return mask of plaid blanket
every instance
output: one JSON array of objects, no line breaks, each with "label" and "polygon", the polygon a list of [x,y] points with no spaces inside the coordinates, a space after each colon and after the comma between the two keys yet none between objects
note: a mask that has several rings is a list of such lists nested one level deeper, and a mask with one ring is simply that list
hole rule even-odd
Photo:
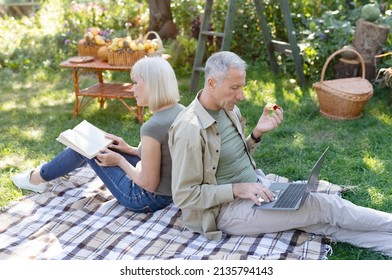
[{"label": "plaid blanket", "polygon": [[[173,205],[152,214],[144,214],[131,212],[117,202],[101,181],[88,166],[76,171],[65,178],[57,179],[49,192],[28,195],[13,203],[0,213],[0,259],[105,259],[109,260],[128,259],[232,259],[326,259],[330,250],[329,238],[306,233],[296,230],[253,236],[226,236],[219,242],[210,241],[186,229],[182,222],[180,210]],[[340,193],[341,187],[327,182],[319,181],[319,191],[331,193]],[[273,175],[267,177],[274,181],[286,181],[288,179]]]}]

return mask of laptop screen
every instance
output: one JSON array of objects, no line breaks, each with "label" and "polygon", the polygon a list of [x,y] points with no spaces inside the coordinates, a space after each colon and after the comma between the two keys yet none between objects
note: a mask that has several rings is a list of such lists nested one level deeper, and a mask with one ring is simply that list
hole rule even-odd
[{"label": "laptop screen", "polygon": [[318,176],[320,172],[322,165],[329,147],[327,147],[314,166],[312,171],[308,180],[308,188],[310,188],[312,190],[316,183],[318,179]]}]

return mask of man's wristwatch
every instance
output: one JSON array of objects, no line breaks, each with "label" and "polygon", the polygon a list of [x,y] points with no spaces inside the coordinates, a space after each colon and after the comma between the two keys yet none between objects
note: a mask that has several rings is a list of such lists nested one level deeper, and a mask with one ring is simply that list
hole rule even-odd
[{"label": "man's wristwatch", "polygon": [[261,141],[262,137],[261,135],[259,138],[256,138],[253,133],[253,131],[251,132],[251,136],[252,140],[256,143],[259,143]]}]

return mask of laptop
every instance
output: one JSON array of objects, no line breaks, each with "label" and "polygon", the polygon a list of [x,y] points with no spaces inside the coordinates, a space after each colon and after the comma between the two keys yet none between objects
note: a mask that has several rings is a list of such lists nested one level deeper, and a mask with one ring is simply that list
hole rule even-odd
[{"label": "laptop", "polygon": [[259,205],[255,204],[253,206],[254,209],[271,210],[295,210],[299,209],[309,193],[309,192],[314,191],[317,189],[316,183],[327,152],[329,148],[328,146],[326,149],[316,162],[312,170],[307,182],[287,183],[272,183],[269,188],[275,195],[275,200],[271,202],[263,202]]}]

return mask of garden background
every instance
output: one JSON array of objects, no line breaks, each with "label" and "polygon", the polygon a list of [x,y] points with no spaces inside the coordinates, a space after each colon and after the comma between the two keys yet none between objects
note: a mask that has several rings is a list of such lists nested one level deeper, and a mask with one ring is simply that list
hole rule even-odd
[{"label": "garden background", "polygon": [[[231,50],[243,57],[249,64],[246,91],[246,100],[238,105],[247,119],[249,133],[256,122],[267,98],[273,98],[285,111],[285,121],[278,129],[265,136],[263,145],[255,155],[256,163],[267,173],[274,173],[295,180],[303,178],[319,155],[329,145],[329,154],[320,178],[336,184],[355,186],[354,190],[343,195],[356,204],[392,212],[392,144],[392,93],[390,88],[383,88],[374,83],[374,95],[367,104],[360,119],[349,121],[334,121],[320,116],[316,94],[312,87],[312,83],[320,80],[320,72],[328,56],[352,41],[356,22],[360,16],[360,8],[369,1],[321,1],[301,0],[289,1],[298,42],[303,58],[304,71],[307,81],[304,87],[298,87],[293,60],[282,56],[278,57],[280,70],[278,75],[273,75],[270,69],[252,0],[240,0],[235,21]],[[137,36],[148,31],[148,1],[121,0],[81,1],[47,0],[38,2],[40,6],[36,13],[25,17],[15,17],[4,16],[0,18],[0,82],[0,206],[4,209],[12,202],[29,193],[15,187],[10,179],[14,174],[49,160],[64,148],[55,138],[63,131],[86,119],[107,131],[121,136],[131,144],[137,145],[140,126],[121,103],[111,100],[103,110],[96,103],[90,103],[75,119],[73,115],[74,97],[71,70],[59,68],[59,63],[77,54],[77,45],[88,27],[96,26],[107,31],[113,38],[126,35]],[[205,1],[193,0],[171,0],[171,10],[179,32],[176,38],[164,40],[164,46],[178,77],[182,103],[188,105],[194,97],[189,91],[193,60],[197,45],[197,16],[202,13]],[[383,255],[346,244],[335,244],[330,259],[387,259]],[[274,37],[285,40],[286,36],[278,0],[265,1],[267,18]],[[216,0],[212,27],[215,31],[222,30],[227,1]],[[380,0],[383,15],[378,22],[392,26],[392,4]],[[109,81],[129,81],[129,74],[109,72],[103,77]],[[80,79],[81,88],[95,83],[96,75],[82,75]],[[209,53],[216,51],[220,43],[212,40],[207,48]],[[392,51],[391,31],[382,52]],[[333,77],[333,73],[329,71],[327,78]],[[151,115],[147,110],[145,120]],[[19,1],[3,1],[0,4]],[[392,63],[385,59],[384,64]]]}]

